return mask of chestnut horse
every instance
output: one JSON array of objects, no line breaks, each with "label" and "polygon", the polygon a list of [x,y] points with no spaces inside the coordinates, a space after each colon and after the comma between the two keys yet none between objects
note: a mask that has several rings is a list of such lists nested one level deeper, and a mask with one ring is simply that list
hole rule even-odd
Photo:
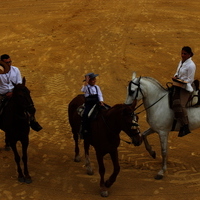
[{"label": "chestnut horse", "polygon": [[[89,154],[89,146],[92,145],[96,152],[96,156],[98,163],[99,168],[100,180],[101,196],[106,197],[108,196],[108,188],[115,182],[120,170],[119,162],[118,157],[118,151],[117,149],[120,143],[120,139],[119,135],[122,130],[132,139],[132,143],[136,146],[139,146],[142,142],[137,122],[135,121],[137,118],[133,112],[133,108],[124,104],[118,104],[106,110],[107,109],[100,109],[98,114],[96,118],[91,121],[90,126],[90,134],[84,140],[84,146],[86,162],[87,172],[89,174],[93,174],[93,171],[90,165]],[[73,136],[75,143],[75,161],[78,162],[80,161],[78,141],[79,137],[79,133],[81,124],[81,118],[77,112],[77,108],[82,105],[85,101],[84,95],[78,95],[69,103],[68,110],[69,123],[70,123],[72,130]],[[113,172],[107,181],[104,181],[105,169],[103,158],[106,154],[110,154],[111,159],[113,164]],[[133,107],[136,105],[134,103]]]},{"label": "chestnut horse", "polygon": [[[29,122],[29,115],[35,113],[35,108],[28,89],[25,85],[26,80],[24,76],[22,84],[18,84],[14,86],[12,97],[8,99],[7,105],[4,108],[2,113],[0,117],[0,128],[4,131],[6,135],[6,139],[12,149],[17,167],[18,175],[18,181],[22,182],[31,183],[32,181],[28,171],[27,160],[27,151],[29,143],[29,133],[30,129]],[[17,149],[16,145],[18,141],[20,141],[22,146],[22,158],[24,166],[24,170],[23,172],[20,166],[20,156]]]}]

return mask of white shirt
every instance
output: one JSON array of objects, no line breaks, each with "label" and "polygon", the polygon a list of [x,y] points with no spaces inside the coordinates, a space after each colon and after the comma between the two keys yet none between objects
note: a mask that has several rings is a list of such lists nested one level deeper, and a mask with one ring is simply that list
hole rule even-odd
[{"label": "white shirt", "polygon": [[193,88],[191,84],[193,83],[196,69],[196,66],[194,62],[193,62],[191,58],[187,59],[182,65],[182,61],[180,61],[176,72],[175,75],[176,76],[180,79],[184,81],[188,82],[185,89],[190,92],[193,92]]},{"label": "white shirt", "polygon": [[6,94],[8,92],[12,92],[12,91],[14,87],[15,86],[11,83],[13,82],[15,84],[21,84],[22,82],[21,74],[18,68],[14,66],[11,66],[10,71],[8,73],[4,74],[0,74],[0,94]]},{"label": "white shirt", "polygon": [[[97,94],[98,94],[99,101],[103,101],[103,96],[99,86],[97,85],[92,86],[88,84],[88,85],[82,87],[81,91],[85,93],[85,95],[84,93],[85,97],[87,97],[92,94],[92,95]],[[97,92],[96,90],[97,87]],[[89,87],[89,91],[88,89]]]}]

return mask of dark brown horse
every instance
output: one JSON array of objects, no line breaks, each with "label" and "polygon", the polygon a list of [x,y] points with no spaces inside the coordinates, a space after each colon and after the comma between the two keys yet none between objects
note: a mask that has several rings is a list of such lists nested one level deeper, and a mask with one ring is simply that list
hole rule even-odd
[{"label": "dark brown horse", "polygon": [[[119,135],[122,130],[132,139],[132,143],[136,146],[139,146],[142,142],[142,141],[138,127],[134,128],[134,125],[136,125],[135,118],[136,117],[133,112],[133,108],[129,106],[122,104],[118,104],[106,110],[100,110],[99,113],[95,119],[91,121],[90,130],[90,135],[84,139],[84,148],[85,152],[86,164],[88,174],[93,174],[93,171],[90,165],[89,154],[89,146],[91,145],[95,148],[97,161],[98,161],[99,168],[100,180],[101,196],[105,197],[108,196],[108,190],[115,181],[120,170],[120,167],[118,159],[118,151],[117,149],[120,143],[120,139]],[[68,108],[68,112],[69,122],[71,126],[73,135],[75,142],[75,160],[76,162],[80,161],[78,141],[79,137],[79,133],[81,122],[81,118],[77,112],[77,108],[85,102],[85,98],[84,95],[77,95],[69,104]],[[105,168],[103,158],[106,154],[110,154],[114,168],[113,172],[107,181],[104,180]],[[133,107],[136,105],[134,103]]]},{"label": "dark brown horse", "polygon": [[[14,158],[17,165],[18,176],[18,180],[21,182],[31,183],[32,181],[28,171],[27,160],[27,151],[29,143],[29,133],[30,129],[29,122],[29,117],[30,113],[31,115],[35,113],[35,108],[28,89],[25,85],[26,80],[23,77],[23,82],[24,83],[15,85],[12,96],[8,101],[6,106],[4,108],[3,112],[0,117],[0,128],[4,131],[6,135],[6,139],[12,149],[12,150],[14,154]],[[22,146],[22,158],[24,166],[23,172],[20,166],[20,156],[17,150],[17,149],[16,145],[18,141],[20,141]]]}]

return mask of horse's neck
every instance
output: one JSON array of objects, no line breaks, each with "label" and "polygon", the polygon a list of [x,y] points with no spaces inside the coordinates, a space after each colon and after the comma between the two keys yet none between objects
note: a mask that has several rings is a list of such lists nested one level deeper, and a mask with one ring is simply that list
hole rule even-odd
[{"label": "horse's neck", "polygon": [[118,133],[119,131],[119,134],[121,130],[119,124],[120,126],[120,117],[122,117],[122,110],[118,108],[110,108],[110,109],[106,111],[105,110],[103,114],[104,118],[104,122],[108,128],[109,127],[112,130],[116,130],[113,132]]},{"label": "horse's neck", "polygon": [[12,97],[8,100],[8,101],[4,109],[6,113],[7,111],[9,114],[10,115],[16,116],[16,114],[19,115],[24,115],[24,110],[20,108],[22,107],[20,106],[16,103],[16,99]]},{"label": "horse's neck", "polygon": [[143,94],[144,95],[143,100],[145,107],[148,106],[149,106],[153,104],[160,99],[165,96],[168,95],[168,92],[157,83],[152,82],[145,79],[141,85],[141,87]]}]

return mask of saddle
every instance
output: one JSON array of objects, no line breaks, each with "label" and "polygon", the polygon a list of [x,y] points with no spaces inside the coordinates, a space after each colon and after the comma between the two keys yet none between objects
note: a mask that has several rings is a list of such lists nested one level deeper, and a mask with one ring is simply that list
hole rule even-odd
[{"label": "saddle", "polygon": [[[188,100],[187,107],[196,107],[200,106],[200,95],[199,84],[199,80],[194,80],[194,83],[193,81],[192,85],[194,89],[193,93],[190,96]],[[167,89],[169,92],[169,100],[170,108],[172,108],[172,100],[173,88],[173,84],[170,82],[169,82],[165,85],[167,85]]]},{"label": "saddle", "polygon": [[[98,103],[94,105],[91,109],[88,114],[88,118],[91,119],[96,119],[96,118],[98,114],[101,109],[106,109],[106,110],[110,108],[110,106],[106,104],[103,105],[105,106],[100,106]],[[85,106],[85,104],[83,104],[77,108],[77,111],[78,115],[82,117],[84,112]]]}]

